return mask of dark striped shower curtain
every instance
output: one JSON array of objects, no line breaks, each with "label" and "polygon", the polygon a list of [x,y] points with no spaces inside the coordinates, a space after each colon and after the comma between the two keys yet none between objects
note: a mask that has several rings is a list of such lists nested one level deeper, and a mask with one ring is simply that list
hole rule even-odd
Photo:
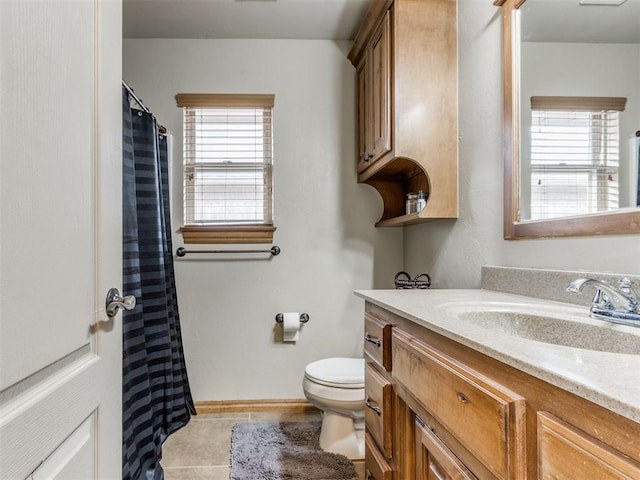
[{"label": "dark striped shower curtain", "polygon": [[195,412],[188,381],[183,352],[174,274],[170,225],[167,149],[167,137],[158,134],[155,118],[150,113],[131,109],[128,91],[123,88],[123,295],[135,295],[137,304],[134,310],[123,313],[123,480],[162,480],[164,476],[160,464],[162,444],[170,434],[188,423],[191,414]]}]

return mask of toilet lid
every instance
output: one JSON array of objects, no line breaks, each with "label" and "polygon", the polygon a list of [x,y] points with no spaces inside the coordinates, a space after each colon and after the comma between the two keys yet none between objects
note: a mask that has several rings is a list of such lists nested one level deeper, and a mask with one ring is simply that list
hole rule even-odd
[{"label": "toilet lid", "polygon": [[365,368],[364,359],[360,358],[328,358],[313,362],[307,365],[305,369],[306,376],[312,381],[324,385],[342,388],[364,388],[364,370]]}]

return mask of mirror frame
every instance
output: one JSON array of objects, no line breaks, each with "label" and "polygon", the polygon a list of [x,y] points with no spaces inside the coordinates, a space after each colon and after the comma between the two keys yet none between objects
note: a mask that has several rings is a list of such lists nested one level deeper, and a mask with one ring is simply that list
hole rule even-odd
[{"label": "mirror frame", "polygon": [[516,12],[527,0],[494,0],[492,4],[502,7],[504,116],[504,240],[516,239],[603,235],[612,234],[640,234],[640,208],[629,208],[608,212],[597,213],[571,217],[561,217],[557,219],[518,221],[519,195],[520,125],[520,97],[519,18]]}]

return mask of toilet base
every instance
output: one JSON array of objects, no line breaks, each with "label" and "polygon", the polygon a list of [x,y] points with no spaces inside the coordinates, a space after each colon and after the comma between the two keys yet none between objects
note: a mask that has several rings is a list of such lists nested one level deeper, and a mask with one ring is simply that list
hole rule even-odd
[{"label": "toilet base", "polygon": [[340,454],[352,460],[360,460],[364,459],[364,416],[355,419],[330,411],[324,411],[322,418],[322,427],[319,441],[321,449],[328,452]]}]

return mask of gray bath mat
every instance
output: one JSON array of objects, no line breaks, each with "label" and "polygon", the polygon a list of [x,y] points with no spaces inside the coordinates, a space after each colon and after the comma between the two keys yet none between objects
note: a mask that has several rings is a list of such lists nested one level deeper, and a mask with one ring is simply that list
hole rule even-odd
[{"label": "gray bath mat", "polygon": [[357,478],[353,463],[344,456],[322,451],[319,446],[320,422],[282,422],[278,423],[242,423],[234,425],[232,432],[231,465],[230,480],[351,480]]}]

